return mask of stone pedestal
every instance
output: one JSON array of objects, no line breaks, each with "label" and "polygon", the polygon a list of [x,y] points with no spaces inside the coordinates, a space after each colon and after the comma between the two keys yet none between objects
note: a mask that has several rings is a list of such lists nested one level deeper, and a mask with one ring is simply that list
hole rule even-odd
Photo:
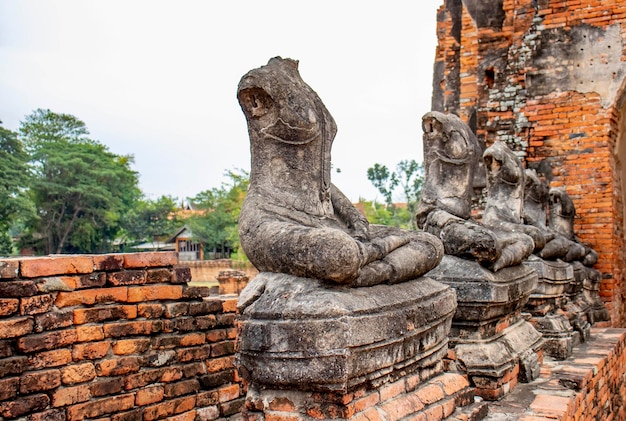
[{"label": "stone pedestal", "polygon": [[575,278],[582,284],[582,300],[586,305],[584,310],[591,325],[597,322],[610,321],[610,314],[599,295],[599,290],[602,277],[600,272],[592,268],[587,267],[576,261],[573,265]]},{"label": "stone pedestal", "polygon": [[504,395],[520,381],[531,381],[539,376],[539,365],[542,359],[542,342],[541,334],[521,316],[521,309],[537,284],[537,275],[533,270],[522,265],[506,268],[494,273],[482,267],[476,262],[446,255],[440,265],[429,273],[427,276],[456,289],[458,306],[452,322],[451,335],[451,358],[458,368],[466,373],[477,388],[477,393],[486,399],[497,399]]},{"label": "stone pedestal", "polygon": [[[375,407],[380,409],[390,399],[402,398],[408,416],[432,407],[450,414],[463,399],[459,395],[473,396],[466,380],[458,373],[443,374],[443,360],[448,350],[448,335],[453,315],[456,309],[455,293],[451,288],[425,277],[404,283],[351,289],[288,275],[262,272],[249,283],[239,297],[240,325],[237,359],[240,373],[250,386],[246,406],[248,419],[269,411],[289,409],[295,419],[324,418],[347,418]],[[433,389],[429,399],[415,398],[423,385]],[[442,382],[451,385],[446,392]]]},{"label": "stone pedestal", "polygon": [[544,260],[536,256],[532,256],[523,264],[534,269],[538,275],[538,285],[531,295],[525,308],[532,316],[531,322],[543,335],[546,342],[544,350],[548,355],[558,359],[564,359],[570,356],[573,348],[588,339],[591,325],[588,321],[587,313],[589,305],[585,303],[582,294],[583,283],[581,276],[575,276],[575,265],[559,261]]},{"label": "stone pedestal", "polygon": [[548,261],[532,255],[523,265],[537,272],[538,279],[537,287],[530,296],[525,309],[532,317],[530,321],[536,329],[542,333],[545,341],[544,352],[557,359],[564,359],[571,355],[572,347],[578,345],[581,341],[580,332],[575,331],[569,321],[563,309],[567,300],[566,291],[572,290],[574,282],[573,268],[570,264],[560,261]]}]

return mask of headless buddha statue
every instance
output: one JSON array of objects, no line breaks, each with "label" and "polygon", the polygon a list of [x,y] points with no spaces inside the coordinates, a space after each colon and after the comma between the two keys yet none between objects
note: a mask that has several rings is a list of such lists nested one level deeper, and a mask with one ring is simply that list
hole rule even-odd
[{"label": "headless buddha statue", "polygon": [[[521,207],[518,184],[523,182],[516,165],[508,161],[509,156],[499,148],[486,151],[485,164],[489,172],[488,185],[490,192],[485,213],[487,223],[479,224],[471,218],[472,181],[480,159],[480,148],[472,130],[456,116],[433,111],[423,117],[423,135],[425,170],[425,181],[416,215],[417,226],[441,238],[447,254],[474,260],[494,271],[519,264],[531,253],[535,246],[533,239],[524,233],[518,222],[520,211],[516,215],[512,210]],[[508,193],[514,202],[503,206],[493,203]]]},{"label": "headless buddha statue", "polygon": [[300,277],[313,278],[354,287],[401,282],[417,278],[437,265],[443,257],[443,245],[436,237],[428,233],[371,225],[338,188],[330,182],[331,148],[337,129],[334,120],[316,93],[300,77],[297,61],[277,57],[270,60],[267,65],[250,71],[240,81],[237,96],[248,123],[251,153],[250,187],[242,208],[239,223],[239,232],[242,247],[249,259],[260,271],[283,273]]}]

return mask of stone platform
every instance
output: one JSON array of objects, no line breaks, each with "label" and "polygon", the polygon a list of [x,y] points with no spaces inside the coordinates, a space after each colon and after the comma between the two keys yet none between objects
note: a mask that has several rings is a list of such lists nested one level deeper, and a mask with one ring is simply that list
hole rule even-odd
[{"label": "stone platform", "polygon": [[365,288],[349,288],[329,285],[317,280],[296,277],[288,275],[262,272],[243,290],[239,300],[241,328],[238,345],[238,363],[242,375],[251,385],[270,388],[337,392],[346,393],[365,384],[370,389],[415,372],[421,372],[423,382],[443,371],[443,358],[447,353],[448,334],[456,305],[454,290],[427,277],[394,285],[381,285]]},{"label": "stone platform", "polygon": [[535,271],[522,265],[505,268],[495,273],[486,269],[475,262],[452,256],[446,255],[439,266],[430,272],[428,276],[453,288],[457,293],[458,306],[452,324],[450,341],[451,345],[450,362],[467,374],[477,389],[477,394],[487,399],[497,399],[507,393],[520,381],[530,381],[537,377],[542,356],[541,350],[543,343],[541,335],[521,314],[521,310],[531,293],[537,287],[537,275]]}]

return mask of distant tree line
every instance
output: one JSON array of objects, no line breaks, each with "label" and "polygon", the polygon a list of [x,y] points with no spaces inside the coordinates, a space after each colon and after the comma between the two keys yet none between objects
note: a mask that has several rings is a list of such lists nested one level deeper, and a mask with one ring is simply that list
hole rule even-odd
[{"label": "distant tree line", "polygon": [[[133,156],[113,154],[106,146],[91,138],[85,123],[72,115],[56,113],[46,109],[38,109],[23,119],[17,132],[5,129],[0,121],[0,255],[10,255],[27,248],[36,254],[80,253],[96,253],[127,250],[138,243],[164,241],[186,222],[179,218],[177,199],[169,196],[149,200],[138,188],[138,173],[131,169]],[[232,173],[230,179],[237,184],[237,192],[229,193],[227,185],[198,194],[196,199],[198,207],[210,211],[191,218],[188,222],[207,247],[237,251],[236,220],[238,213],[234,200],[242,201],[245,194],[245,174]],[[202,225],[209,224],[212,229]]]},{"label": "distant tree line", "polygon": [[[23,119],[17,132],[4,128],[0,120],[0,256],[12,255],[25,248],[37,254],[127,252],[140,243],[165,241],[185,225],[193,234],[193,239],[204,244],[205,253],[246,259],[239,245],[237,222],[249,183],[249,174],[242,170],[228,171],[221,186],[203,191],[190,200],[189,205],[194,211],[189,215],[180,212],[179,200],[168,195],[149,200],[138,187],[138,173],[131,169],[133,156],[113,154],[106,146],[91,138],[85,123],[72,115],[56,113],[46,109],[38,109]],[[423,166],[415,161],[401,161],[393,172],[383,165],[375,164],[367,173],[368,178],[383,196],[384,203],[362,200],[364,213],[370,222],[411,228],[413,215],[423,182]],[[406,205],[401,206],[393,201],[398,188]]]}]

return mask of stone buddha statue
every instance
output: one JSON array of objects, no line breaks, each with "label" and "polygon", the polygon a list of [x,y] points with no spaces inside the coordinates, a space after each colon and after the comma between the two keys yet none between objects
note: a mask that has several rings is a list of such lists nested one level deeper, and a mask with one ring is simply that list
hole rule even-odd
[{"label": "stone buddha statue", "polygon": [[487,170],[489,195],[482,225],[471,218],[472,181],[480,158],[480,149],[476,138],[467,125],[456,116],[433,111],[423,116],[423,132],[425,171],[425,181],[420,202],[416,214],[417,225],[440,238],[444,244],[446,254],[475,260],[494,271],[510,266],[517,265],[530,255],[536,244],[524,231],[530,231],[538,238],[542,238],[536,229],[527,230],[521,223],[521,212],[523,197],[523,171],[519,163],[505,145],[497,143],[485,152],[484,159]]},{"label": "stone buddha statue", "polygon": [[331,148],[337,129],[334,120],[318,96],[300,77],[297,61],[277,57],[270,60],[267,65],[250,71],[240,81],[237,96],[248,123],[251,152],[250,187],[240,215],[239,230],[242,247],[249,259],[260,271],[283,273],[301,277],[318,279],[351,286],[368,286],[383,283],[397,283],[417,278],[437,265],[443,256],[443,247],[440,240],[431,234],[388,227],[369,225],[365,218],[330,180],[331,162]]}]

